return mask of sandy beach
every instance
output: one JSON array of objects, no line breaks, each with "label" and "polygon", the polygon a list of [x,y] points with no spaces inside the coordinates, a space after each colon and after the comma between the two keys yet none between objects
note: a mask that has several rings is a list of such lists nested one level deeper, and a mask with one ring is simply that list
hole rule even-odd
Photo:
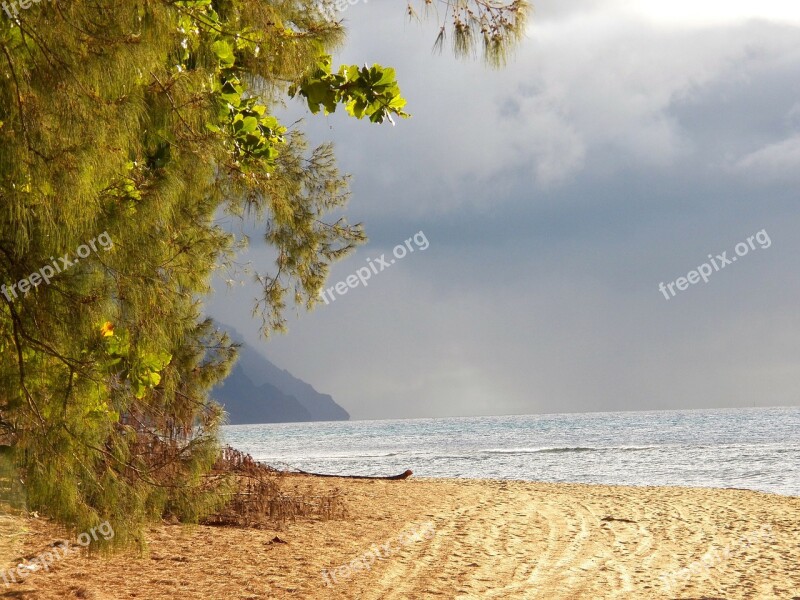
[{"label": "sandy beach", "polygon": [[[55,562],[50,571],[33,573],[22,583],[0,587],[0,598],[174,599],[347,598],[383,599],[470,598],[593,599],[599,598],[762,599],[800,599],[800,499],[740,490],[623,487],[466,480],[356,481],[298,477],[291,484],[320,491],[338,486],[345,495],[349,518],[335,521],[298,521],[278,530],[162,525],[149,529],[147,555],[126,552],[108,557],[69,556]],[[2,523],[4,556],[35,557],[65,535],[44,519],[5,519]]]}]

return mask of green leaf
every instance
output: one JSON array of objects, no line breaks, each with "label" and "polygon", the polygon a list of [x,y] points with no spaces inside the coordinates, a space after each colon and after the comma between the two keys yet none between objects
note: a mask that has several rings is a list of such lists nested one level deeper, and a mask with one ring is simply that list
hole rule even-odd
[{"label": "green leaf", "polygon": [[235,61],[235,57],[233,49],[227,41],[219,40],[212,44],[211,49],[218,58],[220,62],[220,66],[224,68],[229,68],[233,66]]},{"label": "green leaf", "polygon": [[255,131],[258,127],[258,120],[254,117],[247,117],[243,119],[243,125],[242,130],[249,133]]}]

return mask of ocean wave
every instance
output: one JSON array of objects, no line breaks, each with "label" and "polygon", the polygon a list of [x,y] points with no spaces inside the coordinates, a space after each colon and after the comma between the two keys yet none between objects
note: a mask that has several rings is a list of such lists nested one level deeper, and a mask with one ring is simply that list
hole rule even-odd
[{"label": "ocean wave", "polygon": [[660,448],[657,446],[618,446],[600,447],[578,446],[565,446],[563,447],[547,447],[525,448],[505,448],[487,449],[481,450],[482,453],[489,454],[529,454],[548,453],[591,452],[613,452],[636,451],[643,451]]},{"label": "ocean wave", "polygon": [[279,462],[304,461],[323,461],[327,460],[350,461],[364,459],[386,458],[399,456],[401,454],[391,452],[387,453],[373,454],[365,454],[355,451],[348,453],[304,453],[277,455],[267,455],[256,452],[251,453],[255,460],[268,463]]}]

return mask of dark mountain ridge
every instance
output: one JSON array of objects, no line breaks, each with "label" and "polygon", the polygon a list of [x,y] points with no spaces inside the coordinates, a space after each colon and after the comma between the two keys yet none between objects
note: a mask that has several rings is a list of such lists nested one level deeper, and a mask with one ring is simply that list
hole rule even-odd
[{"label": "dark mountain ridge", "polygon": [[242,336],[233,328],[220,325],[230,336],[233,341],[239,345],[239,360],[229,376],[223,383],[212,390],[211,397],[224,406],[228,413],[230,424],[245,424],[350,420],[347,411],[337,404],[330,395],[317,392],[311,385],[293,376],[287,371],[276,366],[243,340]]}]

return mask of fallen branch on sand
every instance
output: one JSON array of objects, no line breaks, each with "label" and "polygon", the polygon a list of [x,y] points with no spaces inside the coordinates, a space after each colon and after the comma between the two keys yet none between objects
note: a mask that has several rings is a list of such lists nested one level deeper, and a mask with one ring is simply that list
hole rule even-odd
[{"label": "fallen branch on sand", "polygon": [[298,469],[297,473],[310,476],[319,477],[339,478],[356,479],[383,480],[403,480],[408,478],[414,473],[410,470],[407,470],[401,474],[393,476],[371,476],[349,475],[337,475],[327,474],[309,473]]},{"label": "fallen branch on sand", "polygon": [[631,523],[635,524],[637,522],[632,520],[623,518],[617,518],[609,516],[607,516],[600,519],[601,522],[616,522]]}]

